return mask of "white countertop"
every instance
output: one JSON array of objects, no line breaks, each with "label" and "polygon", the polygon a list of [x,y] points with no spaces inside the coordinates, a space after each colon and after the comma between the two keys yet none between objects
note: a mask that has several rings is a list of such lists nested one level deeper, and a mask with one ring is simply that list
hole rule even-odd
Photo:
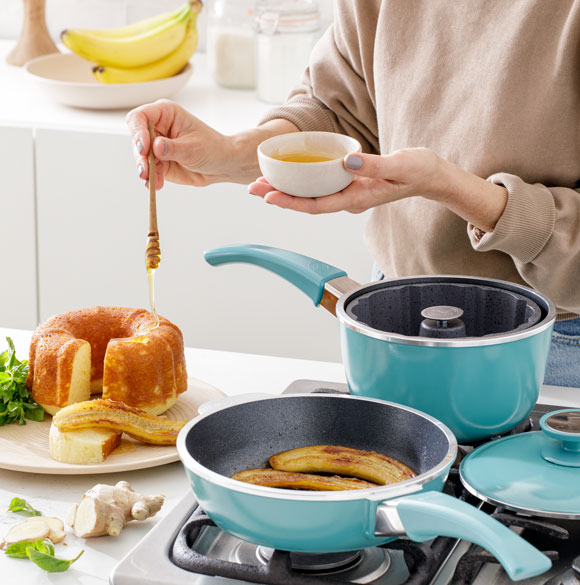
[{"label": "white countertop", "polygon": [[[75,108],[55,103],[50,100],[23,68],[5,64],[5,57],[15,42],[11,40],[0,40],[0,125],[39,128],[51,128],[81,131],[103,132],[127,135],[128,131],[125,122],[125,116],[129,109],[111,110],[94,110]],[[236,90],[220,88],[213,81],[208,70],[206,54],[196,53],[191,61],[193,66],[193,74],[184,88],[170,98],[219,131],[227,134],[255,126],[265,112],[273,106],[257,101],[255,90]]]},{"label": "white countertop", "polygon": [[[26,499],[46,516],[56,516],[64,519],[71,504],[78,502],[86,490],[98,483],[113,484],[121,480],[129,481],[137,491],[146,494],[162,493],[167,497],[162,510],[153,518],[143,522],[133,522],[127,525],[119,537],[107,537],[78,540],[67,528],[66,546],[56,545],[56,555],[61,558],[73,558],[83,548],[85,553],[66,573],[49,575],[27,560],[9,558],[0,552],[0,583],[26,585],[107,585],[110,572],[118,562],[183,496],[190,489],[180,462],[150,469],[110,474],[76,476],[70,475],[42,475],[0,470],[0,537],[4,536],[9,527],[22,521],[25,517],[7,511],[10,500],[16,496]],[[292,381],[303,378],[336,382],[345,382],[342,364],[187,348],[186,353],[188,373],[210,384],[230,395],[253,392],[281,393]],[[31,332],[0,328],[0,351],[5,351],[5,336],[11,337],[15,344],[18,359],[27,358]]]}]

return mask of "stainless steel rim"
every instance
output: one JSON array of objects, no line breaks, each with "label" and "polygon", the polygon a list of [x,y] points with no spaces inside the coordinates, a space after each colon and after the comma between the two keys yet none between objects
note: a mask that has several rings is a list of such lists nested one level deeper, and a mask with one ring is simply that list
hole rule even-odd
[{"label": "stainless steel rim", "polygon": [[[202,465],[189,454],[186,447],[186,438],[190,430],[201,421],[220,410],[215,410],[205,415],[199,416],[190,421],[179,433],[177,441],[178,454],[184,466],[192,473],[212,483],[227,489],[256,496],[292,501],[346,501],[365,500],[380,501],[399,497],[420,491],[422,487],[446,472],[457,456],[457,440],[449,428],[438,420],[425,413],[403,405],[376,399],[353,396],[310,394],[286,394],[263,398],[253,398],[247,402],[266,400],[281,400],[298,397],[303,399],[320,398],[335,400],[355,400],[376,403],[380,405],[389,405],[398,409],[414,413],[429,421],[443,432],[448,442],[448,452],[436,466],[414,478],[388,486],[356,490],[347,490],[339,492],[311,492],[267,487],[244,483],[216,473]],[[232,406],[227,404],[221,410]]]},{"label": "stainless steel rim", "polygon": [[[457,348],[489,346],[518,341],[541,333],[552,327],[556,319],[556,307],[549,299],[529,288],[505,281],[486,278],[447,275],[445,276],[421,276],[410,278],[385,280],[356,287],[340,297],[336,306],[336,315],[342,325],[363,335],[392,343],[421,346],[438,347],[453,347]],[[482,337],[469,337],[457,339],[446,338],[442,339],[416,336],[407,336],[396,333],[381,331],[356,321],[346,313],[345,307],[354,297],[366,292],[399,284],[426,283],[430,282],[439,283],[461,283],[486,285],[518,293],[535,301],[544,310],[548,307],[547,315],[538,323],[530,328],[515,332],[510,332]]]},{"label": "stainless steel rim", "polygon": [[461,482],[468,492],[487,503],[513,511],[536,516],[559,519],[570,519],[575,520],[580,519],[580,513],[570,513],[554,512],[519,506],[503,501],[503,500],[490,497],[480,492],[465,480],[460,468],[459,474]]}]

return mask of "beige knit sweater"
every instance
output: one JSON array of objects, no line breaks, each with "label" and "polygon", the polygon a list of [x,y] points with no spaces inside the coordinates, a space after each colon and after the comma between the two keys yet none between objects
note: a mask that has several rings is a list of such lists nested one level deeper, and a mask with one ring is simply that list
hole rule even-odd
[{"label": "beige knit sweater", "polygon": [[365,233],[368,248],[387,278],[426,274],[459,274],[484,276],[526,284],[549,296],[558,307],[559,319],[580,315],[580,54],[580,0],[338,0],[333,25],[315,47],[303,81],[284,106],[270,111],[266,119],[286,118],[303,130],[324,130],[348,134],[360,140],[366,152],[386,154],[405,147],[427,147],[461,168],[506,187],[509,193],[507,205],[494,230],[477,239],[477,230],[440,204],[418,196],[374,208]]}]

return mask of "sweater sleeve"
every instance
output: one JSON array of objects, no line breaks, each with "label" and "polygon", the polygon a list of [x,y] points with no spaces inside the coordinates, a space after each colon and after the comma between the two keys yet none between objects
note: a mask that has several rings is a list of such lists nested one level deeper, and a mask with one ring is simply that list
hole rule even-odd
[{"label": "sweater sleeve", "polygon": [[[363,9],[360,3],[346,0],[337,3],[334,22],[315,46],[311,54],[309,65],[304,74],[301,84],[292,91],[286,103],[269,111],[259,123],[264,123],[272,119],[283,118],[293,122],[302,132],[315,130],[342,133],[358,139],[364,152],[379,154],[378,126],[374,95],[373,62],[366,56],[373,51],[362,51],[363,45],[374,44],[377,15],[370,5]],[[364,30],[364,40],[358,35]]]},{"label": "sweater sleeve", "polygon": [[547,296],[563,311],[580,315],[580,190],[563,187],[547,187],[541,184],[527,184],[519,177],[506,173],[497,173],[487,179],[493,183],[504,186],[508,192],[508,200],[502,215],[493,230],[482,235],[472,224],[468,224],[468,232],[473,248],[478,251],[499,250],[511,256],[520,275],[529,285]]}]

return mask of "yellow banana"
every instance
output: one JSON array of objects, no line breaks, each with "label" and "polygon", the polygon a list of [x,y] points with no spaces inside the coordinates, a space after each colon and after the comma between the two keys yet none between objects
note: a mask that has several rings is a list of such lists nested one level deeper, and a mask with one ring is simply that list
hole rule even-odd
[{"label": "yellow banana", "polygon": [[99,65],[93,68],[93,74],[98,81],[110,84],[143,82],[161,79],[173,76],[183,69],[197,48],[198,40],[198,35],[196,27],[196,13],[188,21],[186,35],[180,46],[167,56],[152,63],[138,67],[124,68],[105,66]]},{"label": "yellow banana", "polygon": [[186,5],[182,5],[178,9],[150,17],[125,26],[106,29],[74,29],[76,33],[85,34],[90,34],[103,37],[112,38],[118,38],[129,37],[139,35],[159,26],[166,22],[171,20],[177,17],[181,11],[185,9]]},{"label": "yellow banana", "polygon": [[77,29],[64,30],[61,34],[61,39],[65,46],[83,58],[105,66],[122,67],[138,67],[159,60],[176,50],[182,43],[185,37],[192,10],[189,2],[175,17],[149,29],[133,35],[116,38],[103,36],[91,31],[81,32]]}]

